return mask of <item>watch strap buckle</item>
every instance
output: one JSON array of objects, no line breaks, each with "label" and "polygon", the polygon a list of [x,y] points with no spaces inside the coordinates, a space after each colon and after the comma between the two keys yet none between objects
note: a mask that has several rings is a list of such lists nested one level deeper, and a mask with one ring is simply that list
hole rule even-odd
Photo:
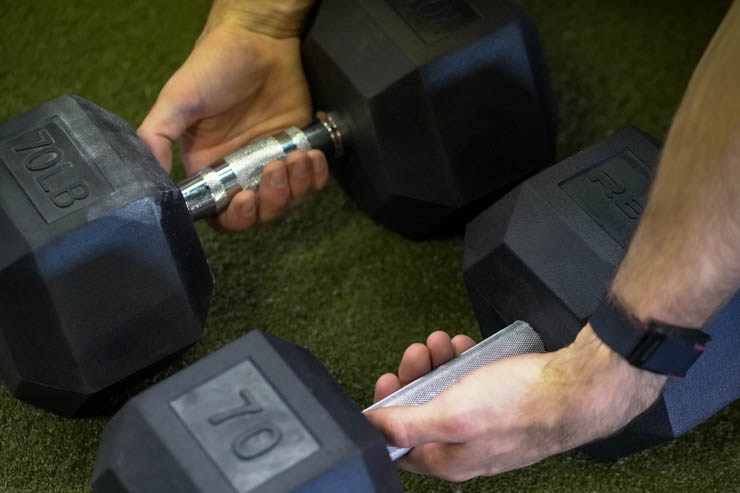
[{"label": "watch strap buckle", "polygon": [[592,328],[596,334],[606,345],[619,354],[632,365],[642,369],[683,379],[688,370],[704,351],[705,344],[710,340],[710,336],[699,330],[675,326],[659,322],[650,322],[647,326],[632,318],[617,301],[606,296],[589,319]]}]

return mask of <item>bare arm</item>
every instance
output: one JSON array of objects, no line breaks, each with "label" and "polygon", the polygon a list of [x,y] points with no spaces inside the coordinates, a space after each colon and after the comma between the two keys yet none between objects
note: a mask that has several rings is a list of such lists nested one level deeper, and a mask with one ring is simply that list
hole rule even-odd
[{"label": "bare arm", "polygon": [[734,2],[706,51],[693,75],[669,133],[652,193],[644,215],[613,285],[613,291],[641,320],[654,319],[685,326],[700,326],[737,290],[740,283],[740,2]]}]

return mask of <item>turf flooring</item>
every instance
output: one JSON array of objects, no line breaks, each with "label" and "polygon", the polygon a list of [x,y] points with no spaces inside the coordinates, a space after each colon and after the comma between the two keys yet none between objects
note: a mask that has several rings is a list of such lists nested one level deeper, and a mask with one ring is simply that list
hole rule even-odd
[{"label": "turf flooring", "polygon": [[[393,370],[403,349],[435,328],[477,335],[476,323],[460,277],[462,238],[413,244],[375,225],[333,184],[299,209],[269,227],[238,235],[222,235],[198,226],[217,281],[217,291],[204,338],[178,362],[149,380],[158,380],[254,328],[264,328],[312,349],[362,407],[370,402],[374,379],[382,372]],[[568,2],[525,0],[525,4],[539,24],[561,108],[558,154],[560,159],[630,123],[663,139],[691,72],[728,5],[726,1],[657,0],[653,1],[575,0]],[[142,120],[164,82],[188,53],[209,9],[206,0],[167,1],[163,0],[0,0],[0,120],[61,94],[75,92],[123,116],[135,126]],[[736,404],[674,442],[613,463],[598,463],[571,452],[523,470],[458,484],[404,474],[402,478],[408,492],[477,491],[612,492],[641,491],[740,491],[740,407]],[[106,418],[62,419],[12,399],[0,389],[0,492],[87,492],[97,443]]]}]

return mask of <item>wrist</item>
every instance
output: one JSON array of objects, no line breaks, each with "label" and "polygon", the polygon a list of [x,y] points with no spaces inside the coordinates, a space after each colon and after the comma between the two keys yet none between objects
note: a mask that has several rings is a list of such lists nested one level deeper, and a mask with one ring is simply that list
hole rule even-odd
[{"label": "wrist", "polygon": [[667,379],[665,375],[657,374],[631,365],[620,355],[603,342],[594,331],[588,322],[579,333],[573,344],[567,348],[571,350],[576,361],[585,361],[589,359],[595,370],[606,380],[611,383],[622,383],[629,387],[633,387],[637,390],[643,390],[646,398],[654,401],[660,393]]},{"label": "wrist", "polygon": [[559,411],[560,419],[563,424],[562,441],[566,448],[572,448],[597,439],[603,438],[619,430],[654,403],[660,394],[667,377],[634,367],[603,343],[587,323],[571,345],[556,352],[543,371],[544,384],[557,394],[554,398],[560,401],[556,407]]},{"label": "wrist", "polygon": [[609,293],[602,300],[589,318],[589,325],[601,341],[630,364],[641,369],[665,375],[669,375],[679,378],[685,377],[690,368],[702,354],[710,339],[709,335],[696,328],[681,327],[652,319],[642,320],[629,311],[613,293]]},{"label": "wrist", "polygon": [[280,39],[299,36],[307,15],[316,0],[286,0],[278,2],[266,0],[215,0],[211,9],[204,33],[218,26],[227,26],[240,28],[250,32],[257,33]]}]

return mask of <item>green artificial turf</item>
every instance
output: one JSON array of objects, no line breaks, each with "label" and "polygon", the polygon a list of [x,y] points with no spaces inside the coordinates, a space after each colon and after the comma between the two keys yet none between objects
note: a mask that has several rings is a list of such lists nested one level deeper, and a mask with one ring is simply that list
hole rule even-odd
[{"label": "green artificial turf", "polygon": [[[460,277],[462,239],[412,243],[382,229],[363,216],[334,184],[275,225],[240,235],[220,235],[198,225],[217,280],[217,290],[204,338],[178,362],[152,379],[159,379],[228,343],[250,329],[261,327],[312,349],[362,407],[370,402],[374,380],[380,373],[393,370],[404,347],[437,328],[477,335],[475,320]],[[728,2],[578,0],[559,2],[528,0],[524,2],[538,22],[560,104],[561,120],[557,150],[560,159],[630,123],[663,139],[691,72],[726,8]],[[205,0],[170,1],[160,0],[0,0],[0,120],[67,92],[75,92],[123,116],[135,126],[141,121],[163,84],[188,53],[209,8]],[[408,492],[480,491],[620,492],[625,491],[738,491],[740,483],[740,407],[736,404],[675,442],[610,464],[596,463],[577,454],[567,454],[520,471],[459,484],[404,474],[402,479]],[[5,390],[0,390],[0,491],[87,491],[103,419],[62,419],[11,399]]]}]

